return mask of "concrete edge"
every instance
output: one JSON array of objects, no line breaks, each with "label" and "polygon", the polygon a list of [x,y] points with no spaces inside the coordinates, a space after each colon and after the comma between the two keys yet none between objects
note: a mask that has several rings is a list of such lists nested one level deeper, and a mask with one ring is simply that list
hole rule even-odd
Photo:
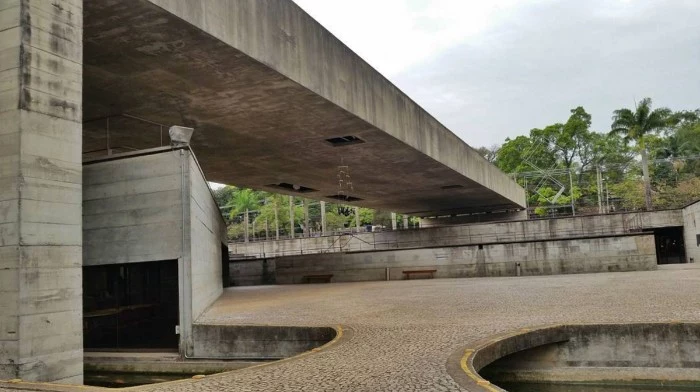
[{"label": "concrete edge", "polygon": [[[446,366],[449,375],[461,386],[469,392],[508,392],[493,384],[478,373],[480,369],[496,360],[513,353],[501,354],[496,358],[482,358],[494,355],[489,350],[496,346],[505,344],[517,349],[512,352],[538,347],[542,345],[566,341],[572,328],[580,328],[600,326],[658,325],[681,324],[687,324],[700,325],[700,322],[694,321],[670,320],[666,322],[601,323],[561,324],[544,325],[532,327],[527,327],[477,340],[466,346],[453,352],[448,358]],[[528,339],[522,339],[530,334],[539,337],[533,345]]]},{"label": "concrete edge", "polygon": [[[283,363],[301,359],[309,355],[318,353],[333,348],[342,342],[350,340],[355,333],[352,329],[339,324],[335,326],[320,326],[334,329],[337,335],[330,341],[321,346],[294,356],[241,369],[238,369],[201,377],[169,381],[161,383],[130,387],[120,388],[111,388],[94,386],[76,385],[64,385],[46,382],[28,382],[17,379],[13,380],[0,380],[0,388],[5,388],[13,390],[42,391],[62,392],[89,391],[97,391],[101,392],[110,391],[137,391],[144,388],[168,386],[178,384],[195,383],[228,376],[233,373],[277,365]],[[311,326],[307,328],[314,328],[319,326]]]}]

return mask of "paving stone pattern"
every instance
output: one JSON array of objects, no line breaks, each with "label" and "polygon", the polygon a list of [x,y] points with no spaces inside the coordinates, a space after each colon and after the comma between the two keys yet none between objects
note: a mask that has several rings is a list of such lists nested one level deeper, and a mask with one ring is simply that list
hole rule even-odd
[{"label": "paving stone pattern", "polygon": [[474,340],[523,327],[554,323],[627,322],[684,320],[700,321],[700,268],[681,267],[648,272],[614,273],[516,278],[451,279],[231,288],[198,321],[211,323],[287,325],[307,326],[340,324],[351,331],[348,337],[327,349],[290,361],[208,377],[202,380],[140,387],[145,391],[464,391],[447,373],[446,362],[450,354]]}]

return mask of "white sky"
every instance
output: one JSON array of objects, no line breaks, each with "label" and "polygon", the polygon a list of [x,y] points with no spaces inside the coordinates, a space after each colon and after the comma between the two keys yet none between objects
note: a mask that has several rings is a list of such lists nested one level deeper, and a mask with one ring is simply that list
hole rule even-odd
[{"label": "white sky", "polygon": [[700,0],[479,0],[294,0],[306,11],[353,50],[449,128],[472,146],[499,144],[507,137],[528,133],[530,129],[565,121],[571,108],[581,105],[593,116],[595,130],[608,131],[611,112],[617,108],[633,106],[635,101],[649,95],[657,105],[679,110],[700,108]]}]

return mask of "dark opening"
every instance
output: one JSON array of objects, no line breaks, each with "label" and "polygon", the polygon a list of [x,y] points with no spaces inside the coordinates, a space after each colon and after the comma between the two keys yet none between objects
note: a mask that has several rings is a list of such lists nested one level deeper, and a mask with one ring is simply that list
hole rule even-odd
[{"label": "dark opening", "polygon": [[329,198],[342,201],[351,202],[364,200],[360,198],[347,195],[330,195],[325,197]]},{"label": "dark opening", "polygon": [[346,146],[348,145],[364,143],[365,141],[355,136],[347,136],[337,137],[326,139],[326,141],[335,147]]},{"label": "dark opening", "polygon": [[654,233],[658,264],[665,264],[686,263],[683,237],[683,227],[669,227],[671,228],[654,229]]},{"label": "dark opening", "polygon": [[442,186],[441,189],[446,190],[457,189],[464,188],[464,186],[463,185],[455,184],[454,185],[450,185]]},{"label": "dark opening", "polygon": [[84,348],[89,349],[151,349],[178,348],[178,336],[175,329],[179,319],[178,292],[178,273],[177,260],[109,265],[84,267],[83,271],[84,309]]},{"label": "dark opening", "polygon": [[266,185],[271,188],[281,189],[285,190],[299,193],[303,193],[316,192],[317,190],[315,189],[299,185],[292,184],[286,183],[277,183],[279,184],[274,184]]},{"label": "dark opening", "polygon": [[229,251],[227,245],[222,244],[221,248],[222,254],[222,281],[224,289],[231,286],[230,281],[230,268]]}]

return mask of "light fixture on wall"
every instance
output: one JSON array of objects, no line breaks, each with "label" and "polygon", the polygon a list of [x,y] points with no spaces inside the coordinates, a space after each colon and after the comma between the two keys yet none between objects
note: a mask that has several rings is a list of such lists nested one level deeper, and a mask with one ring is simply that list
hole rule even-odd
[{"label": "light fixture on wall", "polygon": [[171,145],[176,147],[179,146],[185,146],[189,145],[192,135],[194,131],[194,128],[185,127],[179,126],[171,126],[169,129],[169,134],[171,141]]}]

